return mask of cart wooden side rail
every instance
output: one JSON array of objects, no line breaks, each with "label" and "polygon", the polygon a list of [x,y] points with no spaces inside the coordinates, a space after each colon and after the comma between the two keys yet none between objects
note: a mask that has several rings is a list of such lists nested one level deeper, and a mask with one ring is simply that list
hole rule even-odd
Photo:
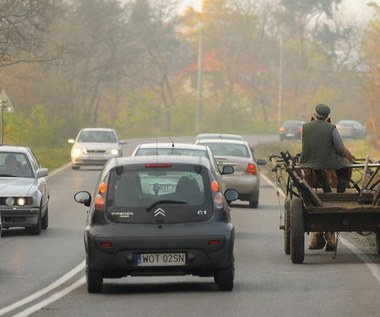
[{"label": "cart wooden side rail", "polygon": [[298,156],[292,157],[289,152],[281,152],[281,155],[273,155],[269,157],[274,167],[272,171],[276,173],[276,181],[286,195],[284,206],[284,225],[280,227],[284,232],[284,248],[286,254],[290,254],[293,263],[303,263],[305,251],[305,233],[314,232],[374,232],[376,236],[376,254],[380,256],[380,162],[372,162],[369,158],[357,160],[348,167],[361,176],[359,180],[351,180],[350,184],[345,193],[325,193],[319,188],[311,188],[304,177],[303,168],[298,165]]}]

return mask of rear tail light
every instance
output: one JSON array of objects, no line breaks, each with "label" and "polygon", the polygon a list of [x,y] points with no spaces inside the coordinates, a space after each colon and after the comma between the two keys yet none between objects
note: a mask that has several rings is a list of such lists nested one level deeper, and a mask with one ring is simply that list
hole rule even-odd
[{"label": "rear tail light", "polygon": [[104,207],[105,203],[104,198],[102,195],[98,194],[95,198],[95,211],[99,212],[100,213],[104,212]]},{"label": "rear tail light", "polygon": [[297,129],[297,132],[300,133],[302,132],[302,127],[301,127]]},{"label": "rear tail light", "polygon": [[101,241],[100,243],[100,247],[105,248],[112,248],[112,242],[108,241]]},{"label": "rear tail light", "polygon": [[218,192],[219,190],[219,185],[217,181],[215,180],[213,180],[211,184],[211,188],[213,192]]},{"label": "rear tail light", "polygon": [[284,127],[280,127],[279,130],[279,132],[284,132],[285,130],[285,128]]},{"label": "rear tail light", "polygon": [[253,163],[249,163],[245,172],[243,173],[246,175],[256,175],[257,173],[256,167]]},{"label": "rear tail light", "polygon": [[107,190],[107,184],[104,182],[102,182],[99,187],[98,193],[95,198],[95,211],[102,213],[104,210],[105,201],[104,197]]},{"label": "rear tail light", "polygon": [[224,202],[224,198],[222,194],[219,191],[214,197],[214,208],[217,209],[222,209],[223,207]]},{"label": "rear tail light", "polygon": [[149,168],[163,168],[172,167],[172,164],[170,163],[149,163],[144,165],[146,166],[144,167]]},{"label": "rear tail light", "polygon": [[208,245],[213,246],[218,246],[223,244],[223,242],[219,240],[209,240],[208,243]]}]

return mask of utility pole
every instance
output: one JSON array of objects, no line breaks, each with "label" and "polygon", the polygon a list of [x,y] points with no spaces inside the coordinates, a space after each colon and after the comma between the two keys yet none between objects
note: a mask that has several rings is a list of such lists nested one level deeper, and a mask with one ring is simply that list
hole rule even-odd
[{"label": "utility pole", "polygon": [[202,26],[199,31],[199,37],[198,58],[198,63],[197,84],[197,100],[196,111],[195,124],[195,128],[196,134],[200,132],[201,110],[202,106],[203,90],[203,68],[204,64],[203,51],[203,31]]},{"label": "utility pole", "polygon": [[280,34],[279,53],[279,60],[278,89],[278,113],[279,127],[281,126],[283,119],[283,39],[281,35]]}]

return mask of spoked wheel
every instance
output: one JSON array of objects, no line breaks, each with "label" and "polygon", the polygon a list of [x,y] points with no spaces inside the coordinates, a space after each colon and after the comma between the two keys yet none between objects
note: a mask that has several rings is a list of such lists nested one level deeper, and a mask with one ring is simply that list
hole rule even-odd
[{"label": "spoked wheel", "polygon": [[304,259],[305,247],[305,238],[304,225],[303,204],[301,198],[293,198],[291,202],[290,215],[290,249],[291,259],[293,263],[298,264],[303,263]]},{"label": "spoked wheel", "polygon": [[285,254],[289,255],[290,253],[290,208],[290,204],[286,204],[285,202],[284,215],[284,248]]},{"label": "spoked wheel", "polygon": [[376,254],[379,255],[380,255],[380,231],[376,231],[375,236],[376,234]]}]

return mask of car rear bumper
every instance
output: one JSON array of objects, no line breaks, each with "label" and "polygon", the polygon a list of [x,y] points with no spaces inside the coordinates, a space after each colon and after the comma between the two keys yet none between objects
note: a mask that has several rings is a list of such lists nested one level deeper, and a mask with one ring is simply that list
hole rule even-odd
[{"label": "car rear bumper", "polygon": [[[103,272],[105,277],[118,277],[132,275],[189,275],[212,276],[216,269],[225,268],[231,266],[233,262],[234,232],[232,224],[225,224],[229,234],[222,234],[218,233],[212,234],[203,233],[199,235],[185,229],[181,234],[181,230],[169,230],[166,234],[160,231],[165,231],[155,226],[150,233],[137,235],[135,234],[128,236],[124,234],[119,236],[95,233],[98,230],[86,230],[87,265],[91,270]],[[184,253],[186,257],[186,261],[185,265],[179,266],[156,266],[142,267],[137,265],[137,255],[141,253],[165,253],[169,254],[174,253]],[[210,245],[210,241],[215,241],[220,240],[220,245]],[[102,243],[107,242],[112,244],[112,246],[102,247]],[[134,229],[132,232],[137,233]]]},{"label": "car rear bumper", "polygon": [[245,175],[235,176],[229,175],[225,175],[224,178],[227,190],[228,189],[234,189],[238,191],[239,193],[239,198],[248,196],[249,197],[258,197],[259,193],[259,178],[256,176]]}]

